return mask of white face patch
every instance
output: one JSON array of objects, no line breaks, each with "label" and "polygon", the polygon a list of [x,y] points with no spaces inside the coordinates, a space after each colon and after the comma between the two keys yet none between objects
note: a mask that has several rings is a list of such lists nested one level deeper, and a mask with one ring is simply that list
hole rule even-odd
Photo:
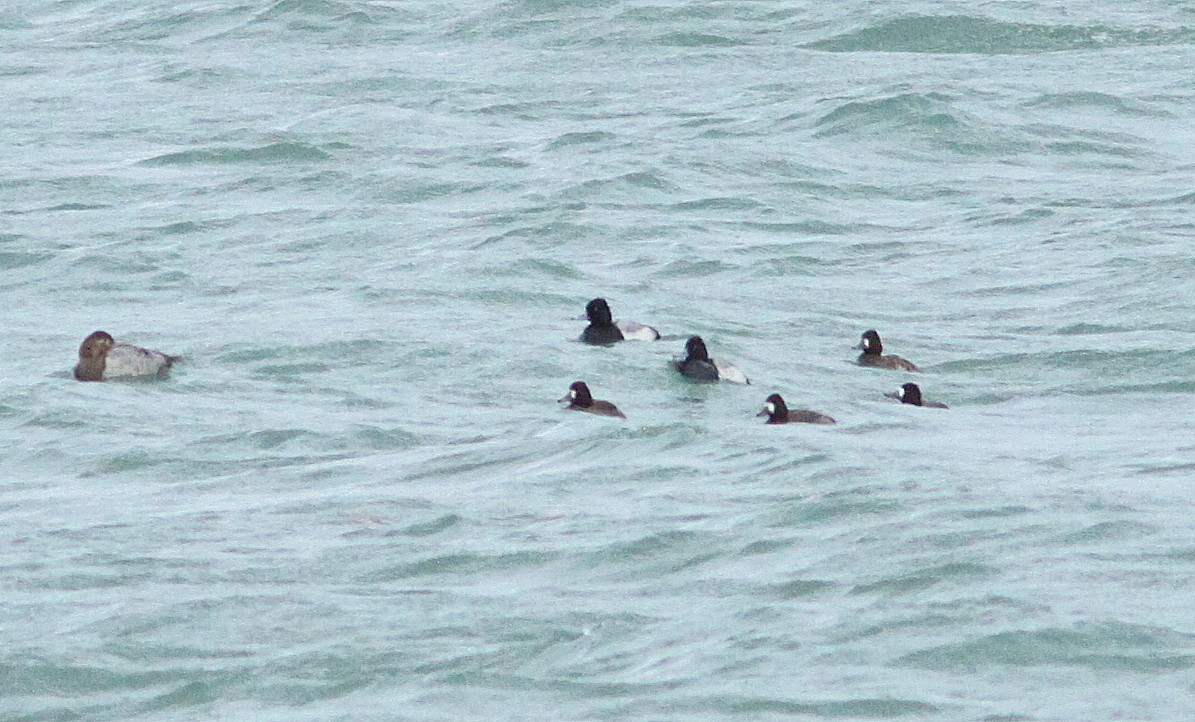
[{"label": "white face patch", "polygon": [[897,390],[897,398],[903,401],[905,397],[906,390],[902,387]]},{"label": "white face patch", "polygon": [[568,395],[571,400],[575,400],[577,396],[577,391],[574,389],[570,389]]},{"label": "white face patch", "polygon": [[765,410],[770,414],[775,414],[775,405],[771,402],[765,402]]}]

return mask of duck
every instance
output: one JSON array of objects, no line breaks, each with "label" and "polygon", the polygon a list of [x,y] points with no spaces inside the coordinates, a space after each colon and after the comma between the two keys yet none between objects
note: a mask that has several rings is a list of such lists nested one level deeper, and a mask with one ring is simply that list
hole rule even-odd
[{"label": "duck", "polygon": [[180,357],[124,343],[117,343],[109,333],[97,329],[80,344],[78,362],[74,369],[74,377],[81,381],[101,381],[123,377],[130,378],[134,377],[165,376]]},{"label": "duck", "polygon": [[778,394],[772,394],[767,397],[763,410],[756,417],[768,417],[767,424],[804,423],[825,424],[836,424],[835,419],[823,414],[814,411],[803,409],[788,409],[782,396]]},{"label": "duck", "polygon": [[920,387],[914,383],[904,383],[895,396],[903,403],[921,407],[947,409],[949,407],[943,403],[932,401],[924,401]]},{"label": "duck", "polygon": [[660,334],[655,328],[632,321],[614,321],[607,301],[601,297],[590,300],[586,307],[586,313],[582,318],[588,319],[590,323],[581,334],[581,340],[587,344],[602,345],[610,344],[624,340],[646,340],[651,341],[660,339]]},{"label": "duck", "polygon": [[883,346],[879,334],[873,329],[862,333],[860,344],[854,348],[863,351],[856,362],[860,365],[869,367],[908,371],[918,371],[918,367],[911,362],[897,355],[883,355]]},{"label": "duck", "polygon": [[749,380],[742,371],[730,364],[717,359],[711,359],[703,339],[699,336],[692,336],[686,343],[686,357],[682,359],[678,358],[674,361],[674,365],[681,374],[694,380],[707,381],[725,380],[733,383],[750,384]]},{"label": "duck", "polygon": [[623,419],[627,417],[612,403],[605,400],[594,399],[587,384],[582,381],[576,381],[570,385],[568,393],[559,402],[568,402],[566,409],[586,412],[598,415],[615,417]]}]

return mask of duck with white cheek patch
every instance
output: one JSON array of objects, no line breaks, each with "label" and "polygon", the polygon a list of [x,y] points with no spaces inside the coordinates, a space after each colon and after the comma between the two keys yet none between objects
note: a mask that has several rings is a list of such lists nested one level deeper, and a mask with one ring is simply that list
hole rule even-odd
[{"label": "duck with white cheek patch", "polygon": [[942,403],[934,401],[927,401],[923,399],[920,387],[914,383],[905,383],[894,396],[905,404],[930,408],[948,409],[948,406]]},{"label": "duck with white cheek patch", "polygon": [[855,346],[855,350],[863,350],[856,362],[862,366],[886,369],[910,371],[915,371],[919,370],[913,363],[897,355],[884,355],[882,343],[878,333],[874,330],[869,330],[862,334],[860,345]]},{"label": "duck with white cheek patch", "polygon": [[567,410],[581,411],[597,415],[607,416],[625,419],[626,417],[613,403],[604,400],[594,399],[586,383],[582,381],[577,381],[570,385],[568,394],[559,400],[561,403],[568,402]]},{"label": "duck with white cheek patch", "polygon": [[784,399],[778,394],[771,394],[766,400],[764,407],[757,417],[768,417],[767,424],[804,423],[823,424],[836,424],[835,420],[828,416],[814,411],[803,409],[788,409]]}]

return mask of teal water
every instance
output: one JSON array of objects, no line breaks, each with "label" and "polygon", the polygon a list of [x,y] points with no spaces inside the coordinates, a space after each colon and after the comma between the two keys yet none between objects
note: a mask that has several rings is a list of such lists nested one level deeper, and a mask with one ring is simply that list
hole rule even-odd
[{"label": "teal water", "polygon": [[[1042,3],[470,2],[451,4],[295,0],[237,3],[32,2],[0,10],[0,91],[6,99],[0,161],[0,320],[9,335],[0,380],[0,715],[2,720],[780,720],[1181,720],[1195,715],[1195,491],[1195,104],[1195,4]],[[69,378],[79,341],[95,329],[186,358],[161,382],[81,384]],[[884,397],[908,376],[852,366],[858,334],[871,327],[924,371],[915,379],[950,411],[909,408]],[[602,295],[621,316],[658,326],[669,339],[597,349],[577,343],[584,302]],[[752,377],[752,386],[687,384],[667,365],[694,332]],[[753,416],[770,392],[838,418],[836,427],[769,427]],[[554,402],[579,378],[626,411],[627,422],[562,412]]]}]

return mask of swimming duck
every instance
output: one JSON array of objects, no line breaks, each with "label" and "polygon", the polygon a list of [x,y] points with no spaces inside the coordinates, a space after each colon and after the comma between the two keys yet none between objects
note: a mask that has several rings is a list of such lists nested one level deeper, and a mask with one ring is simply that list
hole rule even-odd
[{"label": "swimming duck", "polygon": [[711,359],[702,338],[698,336],[692,336],[686,343],[686,358],[673,360],[676,368],[682,375],[696,380],[707,381],[724,380],[741,384],[750,384],[749,380],[742,371],[730,364],[717,359]]},{"label": "swimming duck", "polygon": [[903,403],[922,407],[946,409],[948,406],[940,402],[928,401],[923,400],[921,390],[917,384],[913,383],[904,383],[895,396]]},{"label": "swimming duck", "polygon": [[832,424],[837,423],[834,419],[826,415],[814,411],[802,409],[789,410],[784,400],[779,394],[771,394],[766,400],[764,407],[757,417],[768,416],[767,424],[801,423]]},{"label": "swimming duck", "polygon": [[581,341],[591,344],[609,344],[624,340],[656,340],[660,338],[659,332],[652,327],[632,321],[614,321],[607,301],[603,298],[596,298],[587,303],[585,316],[590,322],[581,335]]},{"label": "swimming duck", "polygon": [[568,402],[567,410],[582,411],[598,415],[609,416],[626,419],[625,415],[612,403],[608,401],[593,399],[590,391],[586,383],[582,381],[578,381],[571,384],[567,395],[558,401],[563,402]]},{"label": "swimming duck", "polygon": [[899,356],[893,355],[883,355],[883,347],[879,334],[874,330],[869,330],[862,334],[861,341],[855,348],[863,351],[857,361],[859,365],[869,367],[909,371],[918,371],[917,367],[911,362]]},{"label": "swimming duck", "polygon": [[84,340],[79,349],[79,360],[74,370],[74,377],[81,381],[100,381],[120,377],[165,376],[178,357],[124,343],[116,343],[111,335],[103,331],[95,331]]}]

